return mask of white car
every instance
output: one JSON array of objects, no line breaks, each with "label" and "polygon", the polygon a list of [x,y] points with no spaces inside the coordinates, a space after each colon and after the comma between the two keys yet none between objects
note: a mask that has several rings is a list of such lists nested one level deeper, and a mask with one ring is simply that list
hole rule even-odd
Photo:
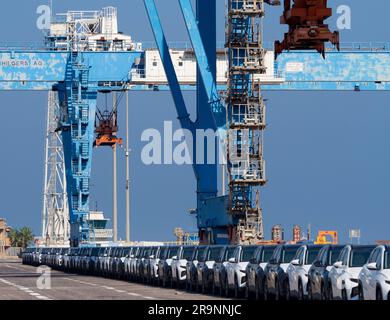
[{"label": "white car", "polygon": [[287,289],[287,300],[290,300],[292,298],[296,298],[300,300],[304,300],[308,295],[307,285],[308,283],[308,272],[312,264],[316,258],[322,246],[314,245],[302,245],[297,251],[295,256],[289,265],[286,271],[288,278],[288,283],[289,287]]},{"label": "white car", "polygon": [[137,247],[130,247],[129,251],[124,260],[124,279],[126,280],[130,280],[131,274],[131,264],[133,253],[135,252],[136,248]]},{"label": "white car", "polygon": [[359,300],[390,300],[390,246],[379,246],[374,249],[370,256],[368,261],[363,267],[359,275]]},{"label": "white car", "polygon": [[226,291],[226,296],[229,297],[230,295],[230,291],[234,289],[234,296],[237,298],[241,296],[244,292],[246,288],[246,268],[250,260],[252,259],[257,248],[258,247],[253,245],[251,246],[237,246],[234,253],[233,257],[229,258],[228,262],[226,266],[226,281],[227,281],[225,289]]},{"label": "white car", "polygon": [[158,267],[161,256],[163,255],[164,247],[154,247],[152,250],[151,255],[149,258],[149,273],[150,271],[149,278],[150,276],[149,282],[151,285],[155,285],[157,283],[158,279]]},{"label": "white car", "polygon": [[132,254],[130,255],[129,268],[129,279],[132,281],[136,280],[136,271],[137,261],[140,257],[141,251],[142,251],[142,247],[135,247],[133,250]]},{"label": "white car", "polygon": [[186,268],[187,262],[191,260],[194,252],[195,248],[194,246],[183,246],[178,252],[178,256],[174,257],[171,265],[172,271],[172,285],[175,287],[180,288],[185,285],[186,279]]},{"label": "white car", "polygon": [[224,247],[222,246],[217,246],[209,246],[206,251],[202,258],[197,265],[197,276],[198,286],[200,287],[203,294],[207,293],[212,290],[213,282],[213,268],[216,261],[220,256],[221,252]]},{"label": "white car", "polygon": [[357,300],[359,295],[358,286],[358,278],[363,266],[367,263],[371,253],[375,248],[375,246],[359,246],[347,245],[342,251],[338,260],[333,266],[329,273],[330,299],[345,300]]}]

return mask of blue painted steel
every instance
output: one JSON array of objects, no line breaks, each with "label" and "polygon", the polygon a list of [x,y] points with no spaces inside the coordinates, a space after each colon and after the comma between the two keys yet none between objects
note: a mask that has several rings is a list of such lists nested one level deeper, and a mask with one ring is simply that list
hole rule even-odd
[{"label": "blue painted steel", "polygon": [[[212,21],[216,19],[209,16],[216,10],[213,10],[215,6],[215,1],[208,0],[206,6],[203,0],[198,0],[198,6],[197,4],[199,27],[195,18],[190,0],[179,0],[181,8],[190,38],[192,46],[194,50],[198,66],[198,82],[199,80],[199,75],[205,89],[211,108],[206,108],[202,111],[206,113],[212,110],[214,114],[214,118],[211,114],[204,117],[215,122],[218,128],[226,128],[226,117],[225,108],[222,104],[219,95],[216,84],[216,73],[213,73],[210,67],[208,56],[204,42],[208,41],[209,37],[214,37],[211,39],[213,44],[212,61],[216,61],[215,51],[216,53],[216,31],[212,26]],[[202,20],[207,23],[206,28],[200,29]],[[207,15],[204,19],[201,13],[203,10]],[[208,128],[215,129],[215,125],[211,127]],[[203,39],[202,41],[201,30],[203,35]]]},{"label": "blue painted steel", "polygon": [[189,130],[194,134],[194,125],[190,119],[190,116],[187,110],[185,103],[176,74],[170,54],[169,49],[163,30],[158,13],[154,0],[143,0],[147,11],[154,35],[156,43],[157,44],[167,77],[169,84],[170,89],[173,97],[180,122],[183,128]]},{"label": "blue painted steel", "polygon": [[[225,110],[221,103],[216,85],[216,40],[215,25],[216,5],[215,0],[208,1],[206,6],[204,1],[198,0],[197,4],[198,12],[199,29],[193,14],[191,3],[187,1],[181,1],[180,3],[196,56],[198,69],[197,86],[197,119],[195,123],[191,122],[190,126],[184,123],[183,127],[187,129],[190,127],[193,133],[200,129],[217,131],[216,117],[218,120],[218,127],[224,128],[226,123]],[[168,45],[163,31],[154,0],[144,0],[151,24],[164,66],[168,81],[176,106],[180,121],[186,120],[190,121],[189,117],[169,52]],[[195,163],[194,166],[195,175],[197,179],[197,209],[201,206],[206,199],[217,197],[218,191],[218,166],[214,164],[201,164]],[[198,210],[197,215],[201,241],[205,241],[206,232],[205,226],[202,221],[207,218],[208,211],[202,217],[202,211]],[[227,226],[227,220],[226,209],[219,216],[218,225]],[[205,159],[207,159],[207,143],[205,143],[204,151]],[[197,154],[196,143],[194,143],[195,149],[195,154]],[[212,60],[212,66],[208,63]]]},{"label": "blue painted steel", "polygon": [[65,82],[58,86],[60,103],[61,106],[67,106],[62,110],[61,117],[61,126],[64,148],[67,182],[68,199],[70,211],[71,233],[71,245],[76,246],[89,242],[89,225],[87,221],[87,216],[90,210],[90,182],[92,163],[92,153],[94,137],[97,91],[92,91],[88,88],[90,68],[85,62],[83,53],[72,52],[69,56],[67,64]]},{"label": "blue painted steel", "polygon": [[[12,51],[0,51],[0,90],[51,90],[52,86],[59,82],[62,82],[66,80],[67,65],[70,53],[49,51],[45,52],[40,51],[34,52]],[[89,67],[89,85],[98,88],[98,83],[111,81],[116,82],[127,82],[131,80],[131,76],[130,71],[136,67],[135,62],[142,57],[143,52],[85,52],[83,55],[85,65]]]},{"label": "blue painted steel", "polygon": [[[281,84],[265,84],[261,86],[264,91],[281,91],[285,90],[302,91],[352,91],[356,89],[374,91],[390,91],[390,51],[378,49],[364,50],[357,49],[339,52],[329,51],[325,61],[316,52],[286,52],[280,55],[275,65],[275,74],[280,77],[285,78],[285,82]],[[69,52],[47,51],[24,51],[12,50],[0,51],[0,90],[46,91],[51,90],[52,86],[59,82],[65,81],[67,63]],[[131,69],[136,67],[135,62],[137,58],[143,58],[143,52],[84,52],[86,64],[90,67],[89,87],[95,90],[103,90],[101,82],[131,82]],[[155,85],[151,86],[134,84],[129,90],[159,90],[163,91],[171,89],[166,85]],[[180,85],[180,90],[196,90],[196,85]],[[123,87],[106,83],[106,90],[114,89],[119,91]],[[220,84],[216,87],[218,91],[226,90],[226,86]],[[288,64],[292,65],[294,71],[286,71]],[[299,71],[299,64],[303,64],[303,71]]]}]

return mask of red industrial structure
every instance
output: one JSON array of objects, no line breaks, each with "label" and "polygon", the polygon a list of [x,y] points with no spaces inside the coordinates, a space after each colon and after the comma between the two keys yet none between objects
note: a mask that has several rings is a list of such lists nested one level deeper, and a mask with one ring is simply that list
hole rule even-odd
[{"label": "red industrial structure", "polygon": [[291,0],[284,0],[284,11],[282,16],[280,22],[289,26],[289,32],[284,34],[284,39],[282,42],[278,41],[275,42],[275,55],[276,57],[285,50],[316,50],[325,57],[325,43],[330,42],[336,46],[339,51],[339,32],[331,32],[328,25],[323,23],[325,20],[332,16],[332,9],[327,7],[327,0],[293,0],[293,5]]}]

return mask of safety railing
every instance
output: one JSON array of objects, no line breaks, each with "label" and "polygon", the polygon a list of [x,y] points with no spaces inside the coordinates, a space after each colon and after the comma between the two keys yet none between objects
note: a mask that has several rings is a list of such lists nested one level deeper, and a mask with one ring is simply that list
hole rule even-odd
[{"label": "safety railing", "polygon": [[239,182],[254,182],[259,183],[265,182],[265,161],[261,160],[256,164],[254,166],[253,161],[251,164],[247,163],[244,164],[240,163],[236,166],[236,163],[232,162],[231,177],[232,181]]},{"label": "safety railing", "polygon": [[[341,51],[349,51],[347,50],[356,51],[370,51],[374,52],[381,51],[390,51],[390,42],[344,42],[340,44]],[[47,45],[41,41],[13,41],[9,42],[0,42],[0,50],[39,50],[46,51],[54,48]],[[178,41],[174,42],[169,42],[168,44],[170,48],[180,50],[193,50],[190,42],[182,41]],[[142,45],[142,49],[158,49],[154,41],[146,41],[144,42],[132,42],[133,44],[137,44]],[[274,42],[264,42],[263,47],[268,50],[273,50],[274,46]],[[217,41],[217,50],[226,50],[224,41]],[[335,51],[337,50],[332,44],[326,44],[326,51]],[[124,41],[125,45],[131,44],[130,42]],[[62,43],[68,44],[65,39]]]},{"label": "safety railing", "polygon": [[[157,70],[149,69],[139,68],[135,68],[131,70],[130,75],[131,82],[138,83],[167,83],[168,81],[165,73],[163,69],[155,69]],[[254,79],[255,83],[262,83],[283,82],[284,80],[283,73],[278,71],[272,74],[255,74]],[[196,75],[194,70],[177,67],[176,69],[177,75],[179,82],[184,83],[195,83],[197,79],[196,80]],[[217,83],[227,83],[227,74],[225,70],[219,71],[217,69]]]}]

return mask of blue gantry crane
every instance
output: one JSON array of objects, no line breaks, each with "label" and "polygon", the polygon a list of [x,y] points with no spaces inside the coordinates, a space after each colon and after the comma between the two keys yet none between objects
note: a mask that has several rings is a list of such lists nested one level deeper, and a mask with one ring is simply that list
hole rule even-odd
[{"label": "blue gantry crane", "polygon": [[[115,38],[96,37],[93,43],[82,37],[84,12],[70,12],[65,22],[69,28],[61,33],[48,35],[44,47],[0,47],[0,90],[45,91],[58,91],[61,114],[58,127],[63,139],[70,213],[71,233],[71,245],[76,246],[90,243],[90,234],[86,217],[90,210],[90,184],[97,98],[100,92],[135,90],[171,90],[181,126],[193,132],[199,129],[211,129],[229,133],[236,129],[235,143],[244,141],[244,135],[238,132],[245,129],[249,132],[248,144],[251,151],[243,167],[241,163],[234,163],[232,154],[229,163],[229,195],[219,195],[218,190],[218,164],[194,164],[194,171],[197,182],[197,221],[201,243],[224,243],[246,241],[256,241],[262,238],[261,226],[258,219],[261,215],[261,209],[256,196],[258,187],[265,182],[261,138],[265,126],[264,107],[260,90],[289,90],[390,91],[390,45],[386,43],[341,45],[340,51],[328,46],[325,59],[315,51],[300,50],[280,53],[276,61],[272,61],[274,76],[272,81],[256,79],[256,75],[264,71],[266,50],[262,47],[261,34],[246,34],[245,45],[238,39],[249,30],[254,30],[256,23],[264,14],[264,3],[273,4],[273,1],[229,0],[227,48],[229,52],[229,75],[227,84],[216,83],[217,42],[216,37],[216,0],[197,0],[195,14],[190,0],[178,0],[181,8],[196,60],[198,75],[195,85],[179,82],[154,0],[144,0],[167,79],[167,83],[144,84],[134,80],[134,76],[141,68],[147,51],[117,33]],[[197,90],[197,120],[192,123],[183,98],[182,90]],[[220,97],[219,91],[227,91],[226,104]],[[254,234],[244,231],[254,227],[258,229]],[[100,19],[99,12],[87,19]],[[248,224],[248,216],[254,217]]]}]

